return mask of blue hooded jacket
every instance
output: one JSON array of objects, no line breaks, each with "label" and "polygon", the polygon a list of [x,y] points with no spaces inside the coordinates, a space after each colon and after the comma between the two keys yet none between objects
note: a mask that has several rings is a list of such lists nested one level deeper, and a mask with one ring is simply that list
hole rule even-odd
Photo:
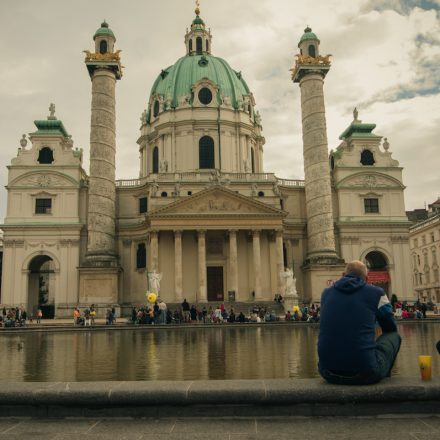
[{"label": "blue hooded jacket", "polygon": [[352,372],[367,373],[377,368],[375,334],[376,318],[382,328],[383,332],[397,331],[392,308],[383,289],[366,283],[366,281],[352,274],[348,274],[339,280],[331,287],[324,290],[321,299],[321,309],[320,330],[318,346],[319,365],[321,369],[342,372]]}]

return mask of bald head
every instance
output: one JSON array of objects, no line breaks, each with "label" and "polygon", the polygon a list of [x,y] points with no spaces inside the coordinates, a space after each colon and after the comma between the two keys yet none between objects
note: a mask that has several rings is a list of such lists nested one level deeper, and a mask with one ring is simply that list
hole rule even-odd
[{"label": "bald head", "polygon": [[354,275],[366,281],[368,272],[367,268],[364,263],[358,260],[354,260],[354,261],[348,263],[345,270],[344,275],[348,275],[349,274]]}]

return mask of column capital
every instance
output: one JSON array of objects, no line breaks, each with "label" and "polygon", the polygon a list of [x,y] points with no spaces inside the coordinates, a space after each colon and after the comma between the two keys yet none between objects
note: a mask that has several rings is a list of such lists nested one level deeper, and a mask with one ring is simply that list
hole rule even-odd
[{"label": "column capital", "polygon": [[205,236],[205,235],[207,231],[203,229],[199,230],[197,230],[197,233],[199,237],[201,236]]},{"label": "column capital", "polygon": [[149,232],[150,236],[157,236],[159,234],[159,230],[150,230]]},{"label": "column capital", "polygon": [[182,235],[183,231],[179,229],[175,229],[177,230],[173,230],[174,234],[177,235]]},{"label": "column capital", "polygon": [[238,229],[228,229],[228,234],[236,234],[240,231]]},{"label": "column capital", "polygon": [[252,232],[252,236],[255,237],[260,236],[261,230],[257,229],[253,229]]}]

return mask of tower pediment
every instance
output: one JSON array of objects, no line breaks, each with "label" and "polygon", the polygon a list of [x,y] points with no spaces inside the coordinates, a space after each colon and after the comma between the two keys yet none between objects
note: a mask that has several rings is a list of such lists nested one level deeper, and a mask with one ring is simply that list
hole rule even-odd
[{"label": "tower pediment", "polygon": [[154,211],[149,214],[150,219],[181,216],[188,217],[196,216],[199,217],[244,217],[268,217],[281,219],[286,216],[285,212],[267,205],[263,203],[221,187],[215,187],[202,191],[183,200],[178,201]]}]

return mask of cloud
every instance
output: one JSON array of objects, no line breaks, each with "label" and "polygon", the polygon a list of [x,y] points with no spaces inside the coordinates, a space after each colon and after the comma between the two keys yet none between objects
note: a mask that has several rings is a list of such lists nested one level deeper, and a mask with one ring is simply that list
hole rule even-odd
[{"label": "cloud", "polygon": [[393,10],[400,14],[409,15],[414,8],[419,8],[425,10],[435,10],[440,11],[440,0],[369,0],[365,6],[364,5],[363,11],[367,11],[374,10],[378,11]]}]

